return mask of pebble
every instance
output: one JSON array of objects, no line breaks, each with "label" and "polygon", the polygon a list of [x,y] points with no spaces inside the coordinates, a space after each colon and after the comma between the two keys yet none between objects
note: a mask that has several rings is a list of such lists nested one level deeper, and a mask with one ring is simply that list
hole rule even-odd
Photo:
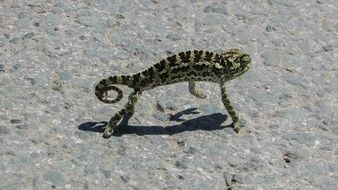
[{"label": "pebble", "polygon": [[0,134],[10,134],[10,131],[8,127],[0,125]]},{"label": "pebble", "polygon": [[188,168],[188,164],[187,164],[186,160],[178,160],[175,162],[175,166],[180,169],[187,169]]},{"label": "pebble", "polygon": [[70,72],[68,71],[60,71],[62,72],[58,73],[60,80],[65,81],[71,80],[72,78],[72,76]]},{"label": "pebble", "polygon": [[22,38],[22,40],[30,39],[36,35],[34,32],[32,32],[25,34]]},{"label": "pebble", "polygon": [[12,119],[9,121],[13,124],[17,124],[23,122],[19,119]]},{"label": "pebble", "polygon": [[312,82],[316,84],[317,85],[318,85],[322,86],[326,84],[326,81],[325,76],[313,76],[312,78]]},{"label": "pebble", "polygon": [[185,147],[186,145],[186,139],[179,139],[178,138],[177,143],[180,147]]},{"label": "pebble", "polygon": [[0,72],[4,72],[5,70],[5,66],[2,64],[0,64]]},{"label": "pebble", "polygon": [[293,140],[299,142],[300,144],[313,143],[314,143],[314,142],[316,138],[313,134],[305,133],[289,133],[291,134],[286,134],[281,137],[284,139],[289,140]]},{"label": "pebble", "polygon": [[96,50],[84,50],[84,52],[85,56],[89,58],[96,57],[97,57],[98,54]]},{"label": "pebble", "polygon": [[291,84],[299,87],[306,88],[306,85],[304,84],[308,83],[303,79],[300,79],[302,78],[295,76],[293,76],[289,75],[291,76],[287,77],[287,82]]},{"label": "pebble", "polygon": [[189,154],[194,154],[198,152],[198,148],[194,147],[189,147],[188,149],[183,151],[184,153]]},{"label": "pebble", "polygon": [[269,66],[276,65],[280,65],[282,63],[283,59],[282,53],[276,50],[266,50],[268,51],[264,52],[263,56],[265,60],[264,63],[264,65]]},{"label": "pebble", "polygon": [[97,18],[93,17],[81,16],[80,18],[79,16],[76,20],[76,22],[84,26],[89,27],[95,27],[98,23],[98,22]]},{"label": "pebble", "polygon": [[172,40],[173,41],[177,41],[181,39],[182,37],[178,34],[177,34],[170,33],[166,35],[166,38]]},{"label": "pebble", "polygon": [[47,156],[50,157],[54,157],[56,153],[55,152],[54,150],[50,149],[48,149],[47,152]]},{"label": "pebble", "polygon": [[221,14],[227,15],[229,14],[226,8],[226,5],[222,3],[214,3],[204,8],[204,12],[211,12]]},{"label": "pebble", "polygon": [[165,108],[163,103],[165,103],[161,101],[157,101],[156,108],[157,110],[161,112],[165,112]]},{"label": "pebble", "polygon": [[118,148],[117,153],[122,156],[125,156],[126,154],[126,147],[124,145],[120,145]]},{"label": "pebble", "polygon": [[130,181],[130,177],[127,175],[123,175],[120,177],[123,182],[128,183]]},{"label": "pebble", "polygon": [[174,111],[178,109],[177,102],[173,100],[168,100],[167,102],[166,100],[165,107],[166,109],[173,110]]},{"label": "pebble", "polygon": [[266,31],[269,32],[276,31],[276,29],[272,26],[268,25],[266,28]]},{"label": "pebble", "polygon": [[240,161],[238,157],[230,155],[229,155],[224,159],[226,159],[228,164],[232,167],[235,167],[239,165],[240,163]]},{"label": "pebble", "polygon": [[223,174],[224,179],[227,186],[228,186],[232,185],[233,175],[226,171],[224,171]]},{"label": "pebble", "polygon": [[24,124],[22,125],[16,125],[16,128],[21,129],[28,129],[28,126]]},{"label": "pebble", "polygon": [[80,139],[85,140],[86,140],[90,138],[90,134],[86,133],[83,131],[79,131],[78,135]]},{"label": "pebble", "polygon": [[160,112],[155,113],[153,114],[154,118],[158,119],[159,120],[165,122],[163,121],[168,121],[170,117],[168,114]]},{"label": "pebble", "polygon": [[329,170],[328,166],[326,165],[321,164],[323,163],[312,163],[310,164],[305,166],[307,173],[308,171],[307,175],[311,175],[316,174],[318,175],[327,173]]},{"label": "pebble", "polygon": [[9,41],[9,42],[14,44],[18,44],[22,41],[18,38],[14,38]]},{"label": "pebble", "polygon": [[210,104],[203,104],[205,105],[201,105],[199,109],[205,114],[208,114],[219,113],[222,108],[223,107],[219,107],[224,105],[220,104],[222,105]]},{"label": "pebble", "polygon": [[327,52],[330,51],[331,51],[333,50],[333,46],[331,45],[325,45],[327,46],[323,46],[323,50]]},{"label": "pebble", "polygon": [[245,176],[238,174],[234,174],[233,176],[232,183],[233,183],[248,184],[249,182],[248,178],[245,177]]},{"label": "pebble", "polygon": [[335,126],[331,128],[331,130],[333,133],[333,134],[337,135],[338,133],[338,129],[337,125],[332,125]]},{"label": "pebble", "polygon": [[256,105],[260,105],[269,104],[275,102],[277,102],[277,97],[275,95],[267,93],[257,93],[259,94],[254,94],[249,96],[252,97],[255,101]]},{"label": "pebble", "polygon": [[106,178],[111,178],[112,176],[112,171],[108,170],[104,170],[103,172]]},{"label": "pebble", "polygon": [[50,181],[53,185],[57,186],[61,186],[64,185],[65,179],[64,175],[58,171],[52,170],[48,171],[48,172],[44,174],[44,178],[48,181]]}]

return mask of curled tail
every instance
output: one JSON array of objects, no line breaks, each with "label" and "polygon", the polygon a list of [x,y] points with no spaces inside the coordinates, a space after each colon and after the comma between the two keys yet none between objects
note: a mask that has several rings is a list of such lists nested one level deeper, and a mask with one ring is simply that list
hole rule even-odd
[{"label": "curled tail", "polygon": [[[95,87],[95,94],[98,99],[103,102],[108,104],[112,104],[115,103],[119,101],[123,98],[123,94],[122,90],[115,86],[113,86],[113,84],[124,85],[128,85],[130,80],[130,77],[126,75],[123,75],[119,76],[111,76],[100,81]],[[116,98],[112,100],[108,100],[107,97],[108,96],[107,92],[111,90],[113,90],[117,92],[117,94]]]}]

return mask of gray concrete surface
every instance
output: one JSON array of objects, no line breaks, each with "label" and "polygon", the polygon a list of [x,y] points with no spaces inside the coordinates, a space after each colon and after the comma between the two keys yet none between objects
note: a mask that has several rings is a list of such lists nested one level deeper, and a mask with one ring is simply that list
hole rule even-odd
[{"label": "gray concrete surface", "polygon": [[[0,0],[0,189],[170,189],[317,189],[338,190],[338,117],[337,67],[338,5],[336,0],[312,0],[196,1],[143,0],[137,1],[107,0],[26,0]],[[239,48],[252,56],[253,65],[249,72],[228,84],[229,97],[238,113],[246,120],[246,125],[237,135],[227,126],[232,122],[221,102],[218,85],[209,83],[198,83],[208,94],[209,99],[201,100],[190,95],[184,83],[154,89],[144,93],[138,103],[135,114],[120,134],[107,139],[101,137],[105,122],[126,103],[126,98],[114,105],[107,105],[100,102],[94,97],[93,84],[110,75],[134,73],[148,67],[170,54],[191,49],[200,49],[220,52],[231,48]],[[126,95],[131,90],[123,88]],[[173,119],[167,114],[176,114]]]}]

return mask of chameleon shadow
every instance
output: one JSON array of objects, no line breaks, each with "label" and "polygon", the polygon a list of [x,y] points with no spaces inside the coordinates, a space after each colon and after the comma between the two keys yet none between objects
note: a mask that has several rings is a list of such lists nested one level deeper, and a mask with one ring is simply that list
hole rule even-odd
[{"label": "chameleon shadow", "polygon": [[[226,120],[228,116],[220,113],[215,113],[208,115],[202,116],[189,120],[185,121],[180,124],[163,127],[164,126],[142,126],[126,125],[130,117],[128,116],[124,118],[118,126],[119,130],[113,133],[113,136],[121,136],[127,134],[134,134],[142,136],[143,135],[172,135],[184,132],[185,131],[191,131],[202,130],[206,131],[219,130],[226,128],[234,127],[232,125],[220,126]],[[78,127],[79,130],[95,132],[103,133],[105,128],[108,122],[103,121],[101,122],[87,122],[80,125]]]}]

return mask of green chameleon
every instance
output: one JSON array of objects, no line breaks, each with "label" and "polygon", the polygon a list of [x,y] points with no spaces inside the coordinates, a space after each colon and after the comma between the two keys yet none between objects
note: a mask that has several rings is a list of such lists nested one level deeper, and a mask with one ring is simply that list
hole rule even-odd
[{"label": "green chameleon", "polygon": [[[240,120],[233,108],[227,96],[225,83],[230,80],[240,76],[248,70],[251,64],[251,59],[249,55],[241,52],[239,49],[232,49],[228,51],[221,54],[219,54],[207,51],[197,50],[182,52],[172,55],[164,59],[147,69],[137,73],[129,75],[125,75],[111,76],[100,81],[95,88],[95,94],[98,99],[105,103],[112,104],[121,100],[123,96],[123,92],[119,88],[113,85],[126,85],[134,90],[130,95],[127,104],[117,113],[111,118],[103,134],[103,137],[107,138],[111,136],[116,129],[117,131],[117,125],[122,118],[127,115],[131,117],[134,112],[135,105],[138,99],[141,95],[143,91],[164,85],[167,85],[180,82],[188,82],[189,93],[199,98],[205,98],[207,97],[203,91],[195,87],[195,81],[205,81],[218,83],[220,86],[223,103],[231,117],[232,118],[234,130],[238,132],[240,128],[241,124]],[[108,100],[108,94],[107,93],[109,90],[113,90],[117,92],[117,97],[112,100]]]}]

